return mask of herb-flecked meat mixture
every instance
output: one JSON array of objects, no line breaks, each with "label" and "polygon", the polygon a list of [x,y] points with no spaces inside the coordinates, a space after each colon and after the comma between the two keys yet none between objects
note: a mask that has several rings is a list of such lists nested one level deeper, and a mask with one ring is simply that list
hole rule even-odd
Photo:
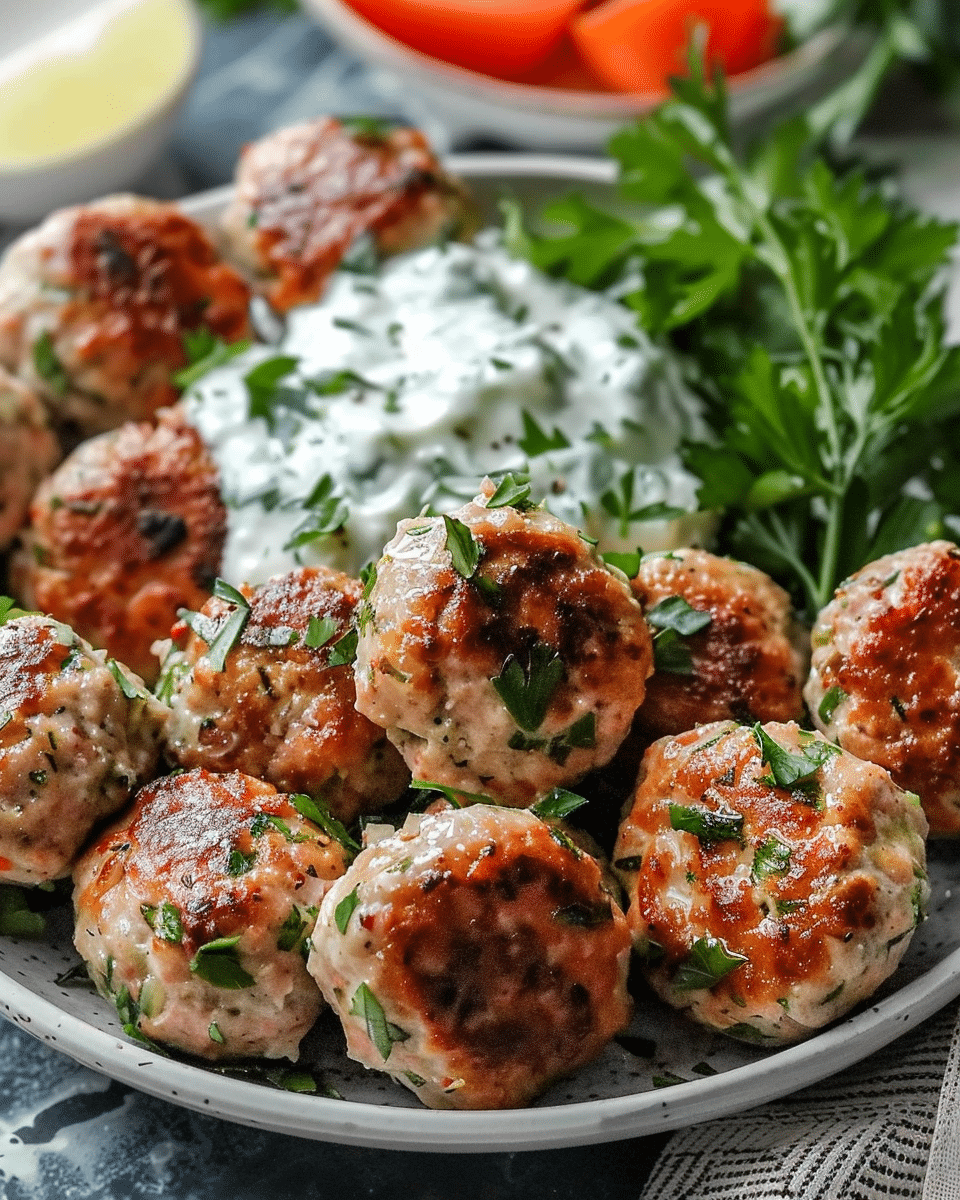
[{"label": "herb-flecked meat mixture", "polygon": [[960,549],[948,541],[936,541],[888,555],[864,567],[841,586],[817,618],[812,633],[812,668],[804,693],[813,720],[822,731],[852,753],[885,767],[901,787],[919,793],[933,836],[960,836]]},{"label": "herb-flecked meat mixture", "polygon": [[356,668],[358,708],[384,729],[403,755],[414,777],[493,796],[502,803],[525,807],[555,786],[569,784],[612,757],[629,730],[652,667],[651,639],[640,608],[623,576],[610,571],[578,531],[541,509],[499,505],[491,484],[486,493],[451,516],[403,520],[376,567],[376,579],[359,614],[360,635]]},{"label": "herb-flecked meat mixture", "polygon": [[655,669],[637,719],[646,734],[653,737],[682,733],[698,724],[727,719],[743,721],[796,720],[803,714],[802,688],[807,664],[803,632],[794,618],[789,595],[763,572],[752,566],[695,548],[644,556],[632,585],[653,631]]},{"label": "herb-flecked meat mixture", "polygon": [[88,850],[75,870],[76,946],[101,994],[113,1000],[128,1031],[208,1060],[256,1057],[297,1059],[301,1040],[320,1012],[322,997],[305,968],[306,947],[322,896],[347,865],[344,850],[271,786],[238,773],[222,775],[193,771],[161,779],[138,792],[133,808]]},{"label": "herb-flecked meat mixture", "polygon": [[597,862],[531,812],[480,804],[410,819],[404,828],[363,851],[324,899],[308,966],[344,1026],[349,1054],[369,1067],[388,1072],[431,1108],[513,1108],[528,1103],[550,1083],[593,1059],[629,1019],[631,1007],[626,988],[630,940],[624,917],[606,889]]},{"label": "herb-flecked meat mixture", "polygon": [[916,796],[901,790],[884,769],[860,759],[793,723],[744,726],[725,721],[659,740],[646,752],[633,802],[621,826],[612,861],[628,892],[627,918],[649,982],[660,997],[699,1022],[739,1039],[771,1046],[804,1038],[853,1008],[895,970],[923,916],[929,892],[925,866],[926,821]]},{"label": "herb-flecked meat mixture", "polygon": [[221,262],[206,231],[171,204],[129,195],[114,195],[87,205],[59,210],[8,248],[0,264],[0,362],[40,393],[58,427],[75,440],[116,427],[124,421],[144,419],[180,395],[173,376],[189,362],[184,338],[201,329],[227,343],[249,335],[249,288],[232,268]]},{"label": "herb-flecked meat mixture", "polygon": [[45,476],[54,468],[61,458],[60,448],[43,406],[35,393],[6,369],[0,366],[0,552],[8,547],[25,521],[33,493]]},{"label": "herb-flecked meat mixture", "polygon": [[105,647],[151,683],[156,679],[159,664],[151,649],[155,640],[168,637],[179,607],[197,609],[206,601],[218,572],[226,534],[226,511],[220,497],[216,467],[198,435],[175,408],[160,412],[155,425],[131,422],[81,444],[39,488],[30,507],[30,521],[11,569],[12,586],[21,601],[71,624],[95,646]]},{"label": "herb-flecked meat mixture", "polygon": [[230,256],[259,283],[272,306],[280,312],[318,299],[330,274],[362,236],[370,238],[369,253],[379,257],[416,249],[461,233],[471,226],[470,205],[463,184],[445,171],[419,130],[325,117],[279,130],[245,147],[236,172],[235,197],[221,218],[224,241]]},{"label": "herb-flecked meat mixture", "polygon": [[351,622],[361,594],[361,583],[339,572],[324,567],[300,569],[274,578],[257,589],[243,587],[231,600],[212,597],[197,614],[189,614],[173,628],[174,642],[164,663],[158,694],[170,703],[172,713],[167,729],[167,754],[176,765],[220,771],[239,770],[269,782],[282,791],[319,795],[336,818],[349,823],[361,813],[378,812],[401,797],[410,776],[401,757],[380,728],[356,711],[353,663],[356,635]]},{"label": "herb-flecked meat mixture", "polygon": [[38,884],[66,876],[96,823],[122,809],[138,786],[156,773],[165,711],[146,691],[142,680],[101,651],[95,651],[66,625],[38,615],[9,616],[0,626],[0,882]]}]

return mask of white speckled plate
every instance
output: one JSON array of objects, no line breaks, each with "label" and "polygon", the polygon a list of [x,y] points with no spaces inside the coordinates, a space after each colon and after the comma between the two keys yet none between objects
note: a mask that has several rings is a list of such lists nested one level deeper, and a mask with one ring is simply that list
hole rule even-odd
[{"label": "white speckled plate", "polygon": [[[501,1112],[437,1112],[424,1109],[406,1089],[345,1059],[341,1031],[328,1013],[305,1041],[304,1058],[342,1098],[285,1092],[156,1054],[122,1035],[113,1007],[88,990],[56,982],[77,960],[72,948],[69,911],[54,910],[49,941],[32,942],[0,937],[0,1010],[13,1022],[88,1066],[149,1093],[247,1125],[347,1144],[440,1151],[519,1150],[601,1142],[675,1128],[734,1112],[789,1093],[855,1063],[924,1020],[960,992],[960,853],[949,845],[934,845],[930,850],[931,916],[916,936],[898,971],[871,1002],[837,1025],[800,1045],[774,1052],[758,1050],[702,1031],[649,996],[640,995],[630,1035],[611,1045],[596,1063],[555,1087],[530,1109]],[[453,168],[473,181],[488,206],[505,189],[526,196],[603,187],[613,177],[609,165],[597,160],[545,157],[470,156],[450,160]],[[200,219],[212,219],[229,193],[220,191],[195,198],[183,206]]]}]

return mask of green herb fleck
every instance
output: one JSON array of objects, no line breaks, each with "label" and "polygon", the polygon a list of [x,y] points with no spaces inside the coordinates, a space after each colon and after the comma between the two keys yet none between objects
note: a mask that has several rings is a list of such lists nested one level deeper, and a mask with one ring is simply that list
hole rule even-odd
[{"label": "green herb fleck", "polygon": [[756,849],[751,869],[751,880],[756,883],[775,875],[784,875],[789,871],[791,862],[791,847],[772,836],[760,844]]},{"label": "green herb fleck", "polygon": [[254,986],[255,980],[241,965],[237,948],[240,938],[240,934],[216,939],[199,947],[189,964],[190,972],[217,988],[236,990]]},{"label": "green herb fleck", "polygon": [[338,902],[334,914],[334,918],[337,929],[343,935],[346,931],[349,921],[359,902],[358,889],[356,885],[351,892]]},{"label": "green herb fleck", "polygon": [[712,988],[725,977],[749,961],[746,956],[729,951],[723,939],[705,935],[695,941],[686,957],[677,968],[673,980],[674,987],[680,992]]},{"label": "green herb fleck", "polygon": [[846,691],[837,684],[828,689],[822,698],[818,707],[818,715],[826,725],[831,721],[836,710],[848,697]]},{"label": "green herb fleck", "polygon": [[734,841],[740,845],[744,845],[743,832],[744,818],[742,814],[727,808],[714,810],[698,805],[686,805],[669,803],[669,810],[671,829],[692,833],[701,843],[709,845],[717,842]]},{"label": "green herb fleck", "polygon": [[382,1005],[365,982],[360,984],[352,999],[350,1013],[364,1020],[367,1034],[385,1062],[389,1059],[394,1044],[407,1040],[410,1035],[405,1031],[387,1020]]},{"label": "green herb fleck", "polygon": [[565,677],[565,668],[556,651],[542,643],[536,643],[530,652],[527,668],[523,668],[514,655],[508,656],[498,676],[491,679],[491,683],[520,729],[530,732],[538,730],[543,722],[554,694]]}]

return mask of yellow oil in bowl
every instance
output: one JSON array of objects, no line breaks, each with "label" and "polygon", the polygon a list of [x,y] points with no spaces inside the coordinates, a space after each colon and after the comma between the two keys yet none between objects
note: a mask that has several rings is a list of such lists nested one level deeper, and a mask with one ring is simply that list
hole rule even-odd
[{"label": "yellow oil in bowl", "polygon": [[118,134],[161,104],[182,81],[196,54],[197,22],[187,0],[107,0],[0,63],[0,169],[15,169],[74,154]]}]

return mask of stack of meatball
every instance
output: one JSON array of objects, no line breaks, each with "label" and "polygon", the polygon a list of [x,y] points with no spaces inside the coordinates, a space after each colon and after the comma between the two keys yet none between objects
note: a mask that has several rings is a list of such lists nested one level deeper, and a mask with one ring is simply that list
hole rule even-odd
[{"label": "stack of meatball", "polygon": [[[807,1036],[851,1009],[895,970],[925,909],[925,835],[960,834],[960,550],[940,541],[864,567],[815,621],[811,657],[785,592],[759,570],[694,548],[642,557],[631,580],[514,481],[479,485],[477,498],[452,514],[405,519],[363,583],[326,568],[301,568],[256,587],[218,580],[226,520],[212,457],[174,403],[189,347],[249,338],[248,300],[257,292],[279,312],[319,296],[329,273],[361,235],[383,254],[413,247],[468,224],[467,200],[416,133],[325,120],[281,132],[246,151],[223,227],[236,267],[226,264],[205,232],[169,206],[125,196],[57,214],[10,249],[0,268],[0,417],[4,462],[0,522],[16,600],[49,616],[0,607],[0,880],[32,884],[74,876],[77,948],[130,1035],[204,1059],[293,1058],[325,1001],[342,1022],[349,1055],[392,1076],[434,1108],[526,1105],[554,1080],[596,1057],[631,1018],[627,973],[632,951],[657,995],[713,1029],[770,1047]],[[624,809],[606,850],[567,820],[584,793],[607,796],[612,772]]]}]

